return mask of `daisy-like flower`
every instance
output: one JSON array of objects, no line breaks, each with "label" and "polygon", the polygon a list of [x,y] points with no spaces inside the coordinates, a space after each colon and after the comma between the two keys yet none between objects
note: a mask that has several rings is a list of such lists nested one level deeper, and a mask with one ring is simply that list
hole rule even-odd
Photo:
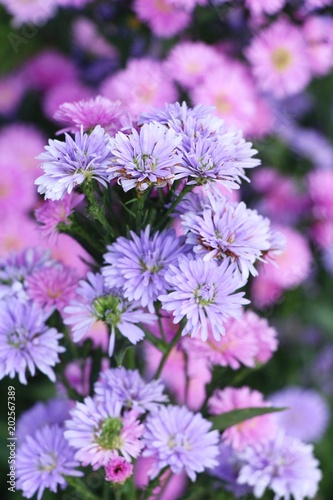
[{"label": "daisy-like flower", "polygon": [[132,458],[138,457],[144,444],[140,441],[143,431],[143,426],[136,418],[138,414],[134,411],[127,412],[122,416],[121,414],[122,406],[120,401],[109,398],[103,402],[87,397],[82,404],[78,402],[70,413],[72,418],[64,423],[67,430],[63,433],[71,446],[76,449],[75,459],[79,460],[83,466],[92,465],[94,470],[106,465],[113,459],[122,455],[126,461],[130,462]]},{"label": "daisy-like flower", "polygon": [[101,126],[97,126],[89,135],[81,131],[76,133],[74,139],[65,133],[65,142],[56,140],[49,140],[49,145],[45,146],[46,152],[39,155],[37,158],[43,161],[41,166],[45,173],[41,176],[37,178],[35,182],[38,186],[38,192],[45,195],[45,199],[58,200],[63,199],[67,192],[69,195],[75,187],[81,184],[86,180],[95,179],[107,188],[107,175],[106,170],[110,163],[112,156],[109,147],[109,137]]},{"label": "daisy-like flower", "polygon": [[139,19],[147,23],[154,34],[164,38],[171,37],[183,30],[189,23],[191,18],[190,13],[185,10],[182,6],[176,5],[171,0],[135,0],[134,5],[134,11]]},{"label": "daisy-like flower", "polygon": [[159,294],[166,292],[168,285],[164,277],[170,264],[177,262],[178,256],[187,251],[188,247],[183,245],[183,239],[176,237],[174,230],[169,230],[157,232],[150,237],[150,225],[138,235],[130,231],[131,239],[127,239],[123,237],[118,238],[115,243],[107,247],[108,251],[104,256],[106,265],[101,269],[107,285],[121,290],[122,294],[130,301],[139,301],[143,307],[148,307],[149,312],[154,313],[154,303],[157,299]]},{"label": "daisy-like flower", "polygon": [[44,324],[48,316],[36,305],[28,302],[22,302],[15,298],[9,300],[0,302],[0,379],[7,375],[12,378],[17,374],[21,383],[27,384],[26,373],[27,369],[33,377],[36,373],[36,368],[46,375],[51,381],[55,382],[56,378],[52,368],[59,360],[58,354],[64,352],[66,349],[59,345],[59,339],[63,337],[55,328],[51,328]]},{"label": "daisy-like flower", "polygon": [[147,417],[143,439],[145,446],[145,450],[142,456],[150,456],[154,457],[154,462],[149,475],[154,479],[164,467],[169,466],[173,473],[178,474],[185,471],[192,481],[195,481],[197,473],[203,472],[207,468],[215,467],[218,463],[216,459],[218,452],[219,433],[215,430],[211,432],[212,423],[202,417],[200,413],[194,414],[185,407],[169,406],[162,406],[158,411],[152,413]]},{"label": "daisy-like flower", "polygon": [[223,261],[220,266],[213,260],[206,262],[200,259],[196,260],[183,256],[179,258],[178,266],[171,265],[165,277],[171,291],[168,295],[162,295],[158,297],[165,309],[172,312],[174,316],[174,323],[178,323],[184,318],[188,319],[181,335],[189,334],[193,337],[200,335],[202,340],[206,341],[208,337],[209,328],[217,340],[225,333],[225,324],[229,317],[241,317],[241,306],[249,302],[244,296],[243,292],[233,293],[239,288],[244,286],[244,282],[233,266],[229,266],[227,261]]},{"label": "daisy-like flower", "polygon": [[44,269],[38,270],[29,276],[26,281],[27,289],[27,293],[30,299],[31,299],[41,307],[49,309],[57,308],[61,312],[66,305],[74,298],[75,292],[77,285],[78,277],[75,271],[67,266],[55,266]]},{"label": "daisy-like flower", "polygon": [[76,469],[80,465],[74,458],[74,449],[70,446],[65,438],[63,429],[58,424],[53,425],[45,425],[32,436],[28,436],[23,444],[18,450],[16,467],[17,477],[17,489],[22,490],[24,497],[30,498],[37,494],[37,500],[41,500],[45,489],[57,493],[59,486],[62,490],[68,485],[63,476],[81,476],[84,474]]},{"label": "daisy-like flower", "polygon": [[19,282],[23,283],[27,277],[38,270],[55,265],[55,261],[50,258],[50,251],[42,249],[38,247],[29,247],[18,251],[12,251],[6,256],[0,258],[0,281],[6,282],[8,284],[15,282]]},{"label": "daisy-like flower", "polygon": [[307,47],[303,34],[297,26],[292,24],[282,18],[274,23],[254,38],[251,44],[246,50],[246,54],[252,66],[253,73],[257,80],[260,87],[263,91],[268,91],[278,98],[281,98],[298,93],[306,87],[310,80],[311,76]]},{"label": "daisy-like flower", "polygon": [[138,133],[135,129],[132,129],[132,133],[128,136],[119,131],[110,144],[111,149],[113,156],[112,163],[107,170],[109,174],[109,180],[116,179],[125,191],[135,188],[141,191],[153,186],[162,187],[173,183],[175,166],[179,163],[181,159],[180,154],[175,150],[181,141],[181,137],[176,136],[174,131],[158,123],[152,123],[148,124],[144,124]]},{"label": "daisy-like flower", "polygon": [[109,463],[105,467],[105,479],[114,483],[123,484],[133,473],[133,465],[121,457],[118,457],[111,459]]},{"label": "daisy-like flower", "polygon": [[[253,446],[268,439],[277,429],[274,417],[270,414],[260,416],[251,418],[244,421],[239,424],[232,426],[225,430],[222,436],[222,441],[231,446],[238,451],[244,450],[248,446]],[[216,390],[210,398],[208,404],[210,413],[214,415],[219,415],[237,409],[255,407],[264,407],[270,405],[263,400],[262,394],[256,390],[251,391],[247,386],[239,388],[227,387],[222,390]]]},{"label": "daisy-like flower", "polygon": [[40,234],[48,238],[55,237],[58,233],[57,228],[58,224],[62,223],[68,225],[70,216],[74,210],[81,202],[84,198],[83,194],[73,192],[69,195],[65,195],[63,199],[55,201],[51,200],[45,200],[42,206],[35,210],[35,217],[40,226],[39,225]]},{"label": "daisy-like flower", "polygon": [[180,216],[183,220],[182,224],[187,234],[187,243],[191,244],[195,253],[199,253],[205,260],[216,259],[220,261],[224,259],[237,264],[244,280],[248,279],[250,272],[254,277],[258,274],[254,266],[257,259],[262,260],[263,252],[270,248],[270,220],[261,216],[256,211],[248,209],[244,202],[236,204],[230,203],[226,197],[209,194],[208,194],[206,206],[201,214],[186,213]]},{"label": "daisy-like flower", "polygon": [[80,341],[84,335],[90,331],[94,324],[99,321],[103,321],[111,328],[111,333],[109,347],[109,355],[113,355],[116,333],[116,329],[133,344],[143,339],[145,333],[136,324],[141,322],[148,324],[155,320],[155,316],[137,309],[140,304],[136,302],[129,303],[116,293],[105,286],[104,280],[102,275],[89,272],[87,276],[87,280],[81,280],[76,292],[80,300],[74,300],[63,309],[66,316],[64,323],[71,326],[73,336],[73,340],[76,342]]},{"label": "daisy-like flower", "polygon": [[245,463],[241,468],[238,479],[238,484],[247,484],[253,487],[253,493],[256,498],[261,498],[267,488],[271,489],[275,494],[275,500],[288,499],[292,497],[296,500],[303,500],[315,497],[318,489],[318,484],[322,476],[319,466],[319,462],[313,455],[313,445],[305,444],[299,440],[279,433],[277,436],[270,439],[255,447],[249,447],[242,455],[242,459]]},{"label": "daisy-like flower", "polygon": [[60,105],[59,108],[54,115],[54,119],[60,123],[66,125],[66,128],[59,132],[73,132],[80,131],[82,126],[84,131],[92,129],[99,125],[105,129],[111,136],[121,128],[121,116],[122,112],[120,100],[114,101],[99,95],[97,97],[87,100],[83,100],[75,102],[67,102]]},{"label": "daisy-like flower", "polygon": [[125,408],[133,409],[140,413],[154,410],[160,404],[168,401],[168,397],[163,393],[164,389],[163,383],[159,380],[154,380],[150,382],[145,382],[141,377],[138,370],[129,370],[122,367],[114,369],[109,369],[102,372],[99,379],[94,388],[97,400],[105,401],[110,393],[113,398],[122,403]]}]

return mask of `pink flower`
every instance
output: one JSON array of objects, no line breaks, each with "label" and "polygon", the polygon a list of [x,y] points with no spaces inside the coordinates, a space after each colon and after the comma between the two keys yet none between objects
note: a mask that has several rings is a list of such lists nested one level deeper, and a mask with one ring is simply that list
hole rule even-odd
[{"label": "pink flower", "polygon": [[50,309],[56,307],[60,313],[65,306],[69,304],[70,300],[74,298],[78,280],[78,276],[74,270],[66,266],[62,266],[60,267],[51,267],[44,269],[38,270],[27,278],[27,292],[29,297],[37,303],[40,307],[44,307]]},{"label": "pink flower", "polygon": [[305,21],[303,27],[303,33],[308,45],[308,51],[309,61],[312,72],[316,75],[324,75],[329,72],[333,65],[333,38],[332,34],[333,28],[333,21],[331,17],[327,16],[308,16]]},{"label": "pink flower", "polygon": [[166,64],[166,68],[169,74],[174,80],[182,85],[186,89],[191,89],[195,88],[197,84],[201,82],[212,68],[217,65],[218,57],[216,50],[212,47],[202,42],[183,41],[176,45],[169,54]]},{"label": "pink flower", "polygon": [[280,10],[281,10],[286,2],[286,0],[245,0],[246,7],[250,10],[251,14],[255,16],[259,16],[263,14],[271,14],[269,15],[276,14]]},{"label": "pink flower", "polygon": [[189,13],[184,9],[175,5],[174,6],[170,0],[135,0],[134,5],[134,10],[139,19],[147,23],[155,35],[165,38],[173,36],[185,28],[190,23],[191,17]]},{"label": "pink flower", "polygon": [[330,219],[333,223],[333,200],[332,196],[333,188],[333,171],[329,170],[318,170],[310,173],[308,176],[308,187],[312,204],[312,210],[315,217],[319,219]]},{"label": "pink flower", "polygon": [[[187,477],[185,472],[178,474],[172,474],[170,481],[169,478],[170,472],[166,471],[161,478],[160,486],[154,489],[150,497],[150,500],[156,500],[156,495],[161,500],[178,500],[183,497],[187,483]],[[136,487],[144,491],[149,482],[149,478],[148,473],[152,468],[156,460],[152,457],[146,457],[140,456],[135,463],[134,476],[134,480]],[[168,483],[165,485],[165,480]]]},{"label": "pink flower", "polygon": [[0,218],[7,217],[9,213],[13,211],[14,206],[17,213],[28,213],[28,211],[32,209],[37,200],[36,191],[33,184],[30,180],[29,177],[20,164],[14,161],[14,159],[9,162],[5,159],[1,160],[1,147],[0,150],[0,169],[1,173],[0,180]]},{"label": "pink flower", "polygon": [[328,250],[333,247],[333,221],[329,220],[324,220],[322,221],[318,221],[313,224],[311,231],[312,237],[317,244],[321,247]]},{"label": "pink flower", "polygon": [[35,56],[28,61],[24,69],[28,85],[36,89],[44,91],[63,82],[72,81],[77,77],[77,71],[71,59],[67,57],[63,54],[53,49],[46,49]]},{"label": "pink flower", "polygon": [[2,3],[13,16],[13,25],[17,27],[25,23],[37,25],[43,25],[46,21],[54,16],[57,6],[57,0],[29,0],[28,2],[25,0],[2,0]]},{"label": "pink flower", "polygon": [[246,55],[252,66],[253,73],[257,80],[259,87],[264,91],[271,92],[275,97],[280,98],[297,93],[304,89],[310,81],[311,75],[307,51],[307,46],[301,31],[297,26],[292,24],[284,19],[280,19],[261,32],[253,40],[251,44],[246,51]]},{"label": "pink flower", "polygon": [[80,17],[73,20],[72,33],[75,44],[85,51],[100,58],[117,58],[117,49],[105,38],[101,35],[96,24],[89,19],[84,17]]},{"label": "pink flower", "polygon": [[26,85],[23,79],[21,73],[17,74],[11,74],[4,76],[0,77],[0,115],[8,115],[15,112],[23,96],[26,89]]},{"label": "pink flower", "polygon": [[[276,426],[275,421],[271,414],[267,414],[249,419],[226,429],[222,435],[222,441],[226,444],[230,445],[237,451],[241,451],[250,446],[254,446],[268,439],[276,430]],[[215,390],[208,402],[210,414],[218,415],[238,409],[254,407],[264,407],[270,405],[263,400],[263,395],[259,392],[255,390],[251,390],[245,386],[240,388],[227,387],[222,390]]]},{"label": "pink flower", "polygon": [[59,106],[66,102],[70,102],[79,101],[83,99],[89,99],[91,96],[91,91],[84,85],[77,80],[73,80],[71,81],[63,82],[58,85],[54,86],[45,93],[42,104],[44,113],[49,119],[54,121],[54,113],[58,110]]},{"label": "pink flower", "polygon": [[166,102],[173,102],[177,95],[175,87],[161,62],[146,58],[140,59],[132,59],[124,70],[122,70],[108,78],[104,81],[101,89],[101,93],[112,101],[119,99],[126,110],[135,118],[142,112],[152,106],[155,107],[164,106]]},{"label": "pink flower", "polygon": [[109,461],[105,467],[106,480],[114,483],[118,483],[123,484],[133,473],[133,465],[121,457],[115,457]]}]

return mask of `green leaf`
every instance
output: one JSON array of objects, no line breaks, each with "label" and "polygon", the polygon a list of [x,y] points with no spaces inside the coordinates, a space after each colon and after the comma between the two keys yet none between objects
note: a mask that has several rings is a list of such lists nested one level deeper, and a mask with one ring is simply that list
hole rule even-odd
[{"label": "green leaf", "polygon": [[266,414],[285,410],[287,408],[261,407],[249,407],[251,408],[239,409],[224,413],[220,415],[212,417],[209,419],[213,424],[213,428],[221,431],[227,428],[252,418]]},{"label": "green leaf", "polygon": [[100,497],[92,493],[91,491],[86,485],[83,480],[78,477],[72,476],[63,475],[64,478],[70,486],[72,486],[75,490],[75,491],[80,493],[83,500],[100,500]]}]

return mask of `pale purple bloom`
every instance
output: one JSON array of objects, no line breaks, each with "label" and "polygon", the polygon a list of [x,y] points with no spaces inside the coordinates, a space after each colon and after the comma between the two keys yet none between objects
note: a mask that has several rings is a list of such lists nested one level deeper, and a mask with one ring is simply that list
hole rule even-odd
[{"label": "pale purple bloom", "polygon": [[281,390],[270,396],[270,400],[273,406],[278,407],[286,407],[284,411],[274,414],[274,417],[279,427],[283,428],[286,434],[302,440],[306,442],[315,442],[321,439],[327,428],[330,418],[330,411],[328,405],[320,393],[314,390],[294,386],[290,386]]},{"label": "pale purple bloom", "polygon": [[58,397],[45,402],[38,402],[32,407],[23,413],[21,415],[17,422],[16,435],[19,445],[24,442],[27,436],[34,435],[36,431],[46,425],[58,424],[60,426],[64,423],[65,419],[69,417],[70,402],[68,399]]},{"label": "pale purple bloom", "polygon": [[72,476],[81,476],[82,472],[75,469],[80,465],[74,458],[74,450],[70,446],[64,436],[62,428],[58,425],[45,425],[32,436],[28,436],[23,444],[18,450],[16,467],[17,477],[17,489],[22,490],[24,497],[30,498],[37,494],[37,500],[41,500],[45,489],[57,493],[59,487],[63,490],[67,485],[63,475]]},{"label": "pale purple bloom", "polygon": [[66,317],[64,323],[71,326],[74,342],[80,341],[85,334],[89,332],[94,324],[98,321],[103,321],[110,327],[111,333],[109,348],[109,355],[113,355],[116,333],[116,329],[133,344],[143,339],[144,335],[143,330],[136,324],[141,322],[150,324],[156,317],[137,308],[141,305],[137,302],[129,302],[117,293],[106,286],[102,275],[89,272],[86,280],[80,280],[76,293],[80,298],[72,301],[64,310]]},{"label": "pale purple bloom", "polygon": [[241,306],[250,302],[244,297],[244,292],[234,293],[238,288],[244,286],[244,282],[237,271],[225,260],[219,266],[216,261],[212,260],[206,262],[200,259],[196,260],[180,256],[178,266],[171,265],[165,277],[171,291],[168,295],[162,295],[158,297],[164,309],[173,312],[174,318],[174,323],[178,323],[184,318],[188,319],[182,333],[182,335],[189,334],[193,337],[199,334],[203,341],[207,340],[209,327],[217,341],[225,332],[225,323],[230,316],[240,318],[242,311]]},{"label": "pale purple bloom", "polygon": [[17,281],[23,283],[27,277],[36,271],[54,265],[55,261],[50,258],[50,251],[42,249],[38,247],[30,247],[17,251],[13,251],[6,256],[0,258],[0,281],[11,283]]},{"label": "pale purple bloom", "polygon": [[89,136],[82,131],[76,133],[74,139],[69,135],[65,133],[65,141],[49,140],[49,145],[45,146],[46,152],[39,155],[37,158],[43,162],[41,166],[45,173],[41,176],[37,178],[35,182],[38,186],[38,192],[45,195],[45,199],[58,200],[63,199],[67,192],[69,195],[75,187],[81,184],[86,180],[88,181],[94,179],[101,183],[103,186],[107,187],[107,180],[108,176],[106,170],[110,163],[112,156],[109,147],[109,142],[110,138],[101,126],[96,126]]},{"label": "pale purple bloom", "polygon": [[248,209],[244,202],[236,204],[230,203],[226,197],[214,195],[208,193],[207,202],[205,207],[201,214],[188,212],[181,216],[183,226],[187,234],[187,243],[193,245],[194,252],[200,254],[204,261],[215,259],[219,261],[224,259],[237,264],[244,280],[248,279],[250,273],[255,276],[258,274],[254,266],[257,259],[262,260],[263,252],[270,248],[270,223],[268,219],[261,216],[254,210]]},{"label": "pale purple bloom", "polygon": [[52,201],[54,200],[46,200],[39,208],[35,210],[35,218],[40,225],[39,227],[41,235],[47,237],[57,236],[58,232],[57,227],[60,223],[67,225],[69,224],[69,216],[73,213],[75,208],[79,205],[84,198],[84,195],[74,192],[69,195],[65,195],[62,200]]},{"label": "pale purple bloom", "polygon": [[87,100],[83,100],[75,102],[68,102],[61,104],[59,108],[54,115],[54,119],[67,127],[60,132],[71,132],[73,133],[78,130],[80,131],[82,125],[84,132],[99,125],[105,129],[111,136],[121,128],[121,118],[122,110],[120,100],[112,101],[105,97],[98,95],[97,97]]},{"label": "pale purple bloom", "polygon": [[133,473],[133,465],[121,457],[116,457],[111,459],[109,463],[105,466],[105,479],[114,483],[123,484]]},{"label": "pale purple bloom", "polygon": [[137,419],[137,413],[134,411],[128,411],[123,416],[121,415],[122,405],[120,401],[109,398],[103,402],[88,397],[84,399],[84,403],[77,403],[74,409],[70,411],[71,419],[65,422],[66,430],[64,434],[70,445],[76,449],[75,459],[79,460],[83,466],[92,465],[94,470],[107,465],[111,459],[122,456],[128,461],[139,456],[143,445],[141,438],[143,431],[143,426]]},{"label": "pale purple bloom", "polygon": [[121,402],[125,408],[133,409],[140,413],[151,411],[157,407],[160,403],[164,403],[168,401],[168,397],[163,393],[164,386],[160,379],[149,382],[145,382],[141,377],[138,370],[127,370],[123,367],[119,368],[109,369],[101,373],[99,380],[94,386],[97,401],[105,401],[109,394],[116,400]]},{"label": "pale purple bloom", "polygon": [[59,362],[59,358],[58,354],[64,352],[65,348],[59,345],[59,340],[63,335],[58,332],[55,328],[51,328],[45,324],[47,317],[45,313],[33,303],[26,302],[22,302],[15,298],[9,300],[0,302],[0,379],[7,375],[12,379],[17,374],[21,383],[27,384],[26,373],[27,369],[33,377],[36,373],[36,368],[46,375],[51,381],[55,382],[56,378],[53,369],[54,365]]},{"label": "pale purple bloom", "polygon": [[173,473],[178,474],[185,471],[192,481],[195,481],[197,473],[203,472],[207,468],[211,468],[217,465],[216,457],[218,453],[219,432],[215,430],[211,431],[212,423],[202,417],[200,413],[194,414],[185,407],[170,406],[162,406],[158,411],[151,413],[147,418],[145,425],[145,432],[143,438],[145,449],[143,456],[151,456],[155,459],[149,475],[153,478],[165,467],[169,466]]},{"label": "pale purple bloom", "polygon": [[188,247],[183,245],[183,239],[176,237],[174,230],[168,230],[151,234],[149,224],[143,232],[143,229],[138,237],[134,232],[130,232],[131,239],[120,237],[111,245],[107,247],[108,251],[104,256],[106,264],[102,270],[107,286],[120,289],[126,299],[139,301],[143,307],[147,306],[150,312],[154,312],[154,303],[157,299],[159,294],[166,292],[168,285],[164,277],[170,264],[176,263],[178,256],[187,251]]},{"label": "pale purple bloom", "polygon": [[138,124],[150,123],[148,122],[155,121],[166,125],[170,124],[174,129],[176,124],[178,124],[179,130],[185,129],[184,125],[189,122],[193,122],[194,130],[197,131],[200,129],[201,123],[205,123],[213,115],[214,107],[203,105],[197,105],[192,108],[187,105],[184,100],[181,104],[178,102],[171,104],[166,104],[165,109],[159,108],[152,108],[151,110],[141,113],[138,119]]},{"label": "pale purple bloom", "polygon": [[296,500],[303,500],[306,498],[314,498],[318,489],[318,484],[322,476],[321,472],[318,467],[320,462],[313,456],[313,445],[305,444],[298,439],[286,436],[281,433],[275,437],[254,448],[249,447],[242,455],[243,462],[245,462],[240,471],[238,479],[238,484],[246,484],[253,487],[253,493],[256,498],[261,498],[267,488],[271,489],[275,494],[275,499],[290,499],[291,495]]},{"label": "pale purple bloom", "polygon": [[138,132],[133,128],[131,135],[126,135],[121,132],[117,133],[114,139],[111,139],[110,145],[113,156],[112,163],[107,170],[109,174],[109,180],[116,179],[126,192],[134,187],[142,192],[152,186],[163,187],[173,183],[175,167],[181,161],[181,156],[176,150],[181,141],[181,137],[177,136],[174,131],[158,123],[150,123],[144,124]]}]

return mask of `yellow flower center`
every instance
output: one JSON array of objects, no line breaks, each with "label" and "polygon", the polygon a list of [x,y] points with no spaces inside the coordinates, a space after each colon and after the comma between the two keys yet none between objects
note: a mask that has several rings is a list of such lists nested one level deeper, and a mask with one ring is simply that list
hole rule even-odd
[{"label": "yellow flower center", "polygon": [[292,60],[292,56],[288,50],[282,47],[274,50],[272,54],[272,59],[274,66],[278,71],[282,72],[286,70],[291,64]]}]

